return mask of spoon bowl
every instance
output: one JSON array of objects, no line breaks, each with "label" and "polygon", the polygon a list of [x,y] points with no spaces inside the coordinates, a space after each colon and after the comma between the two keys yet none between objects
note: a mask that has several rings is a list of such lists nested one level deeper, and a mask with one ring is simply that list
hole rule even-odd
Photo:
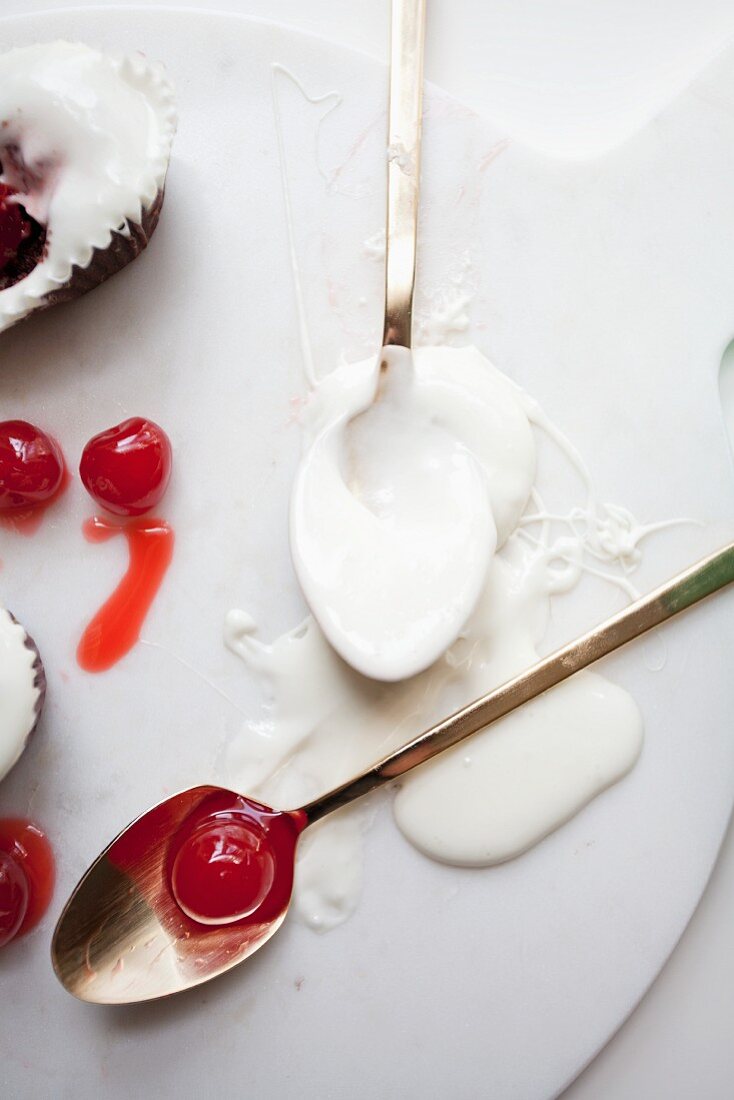
[{"label": "spoon bowl", "polygon": [[[291,897],[296,844],[307,819],[304,813],[272,810],[225,788],[208,785],[191,788],[164,800],[131,823],[97,858],[78,885],[61,916],[52,943],[52,960],[57,976],[67,990],[81,1000],[103,1004],[122,1004],[156,999],[199,985],[240,963],[270,939],[284,921]],[[176,896],[176,859],[190,852],[198,860],[196,884],[206,899],[227,890],[233,903],[231,915],[220,913],[215,923],[207,913],[194,920],[189,904],[184,908]],[[238,918],[236,886],[262,871],[262,860],[252,869],[236,843],[243,821],[248,829],[248,853],[265,851],[268,871],[264,893],[252,911]]]}]

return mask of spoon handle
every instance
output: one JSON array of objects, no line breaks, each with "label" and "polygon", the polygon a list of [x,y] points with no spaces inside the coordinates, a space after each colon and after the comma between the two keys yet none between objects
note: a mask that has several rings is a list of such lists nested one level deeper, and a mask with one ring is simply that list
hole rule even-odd
[{"label": "spoon handle", "polygon": [[383,345],[411,346],[412,314],[416,259],[416,237],[420,180],[420,160],[426,0],[392,0],[387,168],[386,279]]},{"label": "spoon handle", "polygon": [[442,721],[383,759],[368,771],[302,808],[311,823],[401,775],[489,725],[589,665],[734,581],[734,541],[684,571],[574,641],[557,650],[528,669]]}]

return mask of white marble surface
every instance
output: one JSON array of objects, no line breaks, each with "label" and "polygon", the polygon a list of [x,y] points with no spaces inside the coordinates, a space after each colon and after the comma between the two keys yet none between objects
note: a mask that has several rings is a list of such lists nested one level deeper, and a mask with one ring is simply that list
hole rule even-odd
[{"label": "white marble surface", "polygon": [[700,905],[679,944],[652,988],[620,1031],[564,1094],[564,1100],[728,1100],[734,1089],[734,1045],[731,1040],[731,1024],[734,1012],[734,830],[730,829],[716,867]]},{"label": "white marble surface", "polygon": [[[696,1094],[717,1100],[731,1094],[734,1071],[726,1022],[734,1010],[730,929],[734,898],[734,856],[730,842],[702,906],[675,955],[640,1008],[605,1051],[571,1089],[569,1096],[611,1099],[626,1096],[682,1098]],[[622,4],[585,5],[578,32],[592,43],[601,36],[612,45],[613,68],[624,87],[632,87],[641,70],[664,69],[629,96],[629,104],[606,128],[598,140],[613,143],[642,120],[636,110],[653,111],[662,94],[681,82],[731,36],[734,15],[729,4],[668,4],[664,25],[657,27],[658,4],[639,3],[624,13]],[[435,3],[433,17],[444,33],[436,36],[443,46],[453,42],[453,49],[432,49],[428,75],[487,114],[488,96],[498,118],[513,116],[518,125],[533,117],[532,104],[520,102],[500,86],[487,81],[487,73],[495,71],[501,60],[492,54],[493,35],[498,26],[516,26],[518,33],[532,33],[531,5],[515,4],[515,22],[500,5],[464,0],[451,6],[456,19],[450,27],[446,4]],[[261,0],[221,1],[217,7],[277,18],[380,53],[384,44],[384,5],[358,0],[330,12],[331,4],[313,2],[305,19],[302,5],[285,0],[264,4]],[[591,114],[575,118],[570,126],[561,102],[562,124],[545,126],[539,139],[566,153],[585,146]],[[538,49],[552,48],[563,65],[572,67],[581,45],[571,38],[538,42]],[[603,112],[609,73],[596,60],[586,73],[596,83],[597,111]],[[3,0],[0,14],[64,6],[25,0]],[[637,35],[624,34],[623,18],[639,20]],[[565,4],[565,18],[580,13],[581,5]],[[656,27],[655,48],[644,28]],[[511,53],[513,37],[509,32],[502,46]]]}]

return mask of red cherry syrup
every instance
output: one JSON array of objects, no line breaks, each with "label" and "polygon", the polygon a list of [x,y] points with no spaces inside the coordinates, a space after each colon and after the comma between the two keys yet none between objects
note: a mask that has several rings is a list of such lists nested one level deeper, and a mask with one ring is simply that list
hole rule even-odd
[{"label": "red cherry syrup", "polygon": [[4,524],[27,534],[32,533],[38,526],[46,509],[60,496],[67,484],[67,476],[62,450],[55,439],[31,423],[21,420],[0,421],[0,519]]},{"label": "red cherry syrup", "polygon": [[113,666],[133,648],[139,638],[142,627],[167,571],[173,556],[174,534],[170,526],[162,520],[137,519],[125,526],[96,516],[86,522],[83,529],[85,537],[92,542],[103,542],[117,536],[123,536],[127,539],[129,559],[127,571],[114,592],[95,615],[85,630],[77,650],[77,662],[84,670],[94,673],[105,671]]},{"label": "red cherry syrup", "polygon": [[172,451],[170,441],[164,430],[152,421],[135,416],[97,435],[85,445],[80,464],[80,476],[89,493],[99,506],[117,516],[140,516],[157,506],[165,492],[170,478],[172,465]]},{"label": "red cherry syrup", "polygon": [[52,898],[55,880],[55,865],[52,849],[46,836],[38,826],[26,819],[0,819],[0,948],[36,926],[46,911]]}]

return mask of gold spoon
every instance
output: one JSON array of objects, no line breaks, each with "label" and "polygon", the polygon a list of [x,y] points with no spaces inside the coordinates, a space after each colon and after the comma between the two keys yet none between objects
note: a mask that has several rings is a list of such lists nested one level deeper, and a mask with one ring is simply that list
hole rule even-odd
[{"label": "gold spoon", "polygon": [[[297,840],[303,828],[403,774],[480,730],[614,650],[734,581],[734,542],[682,572],[656,590],[499,687],[440,722],[362,774],[296,811],[276,811],[222,788],[201,785],[171,797],[130,824],[97,859],[75,889],[61,916],[53,936],[52,957],[56,974],[67,990],[84,1001],[108,1004],[134,1003],[166,996],[198,985],[234,967],[262,946],[281,926],[289,905]],[[212,916],[222,899],[215,894],[223,880],[231,910],[222,909],[214,922]],[[185,876],[192,867],[205,873],[198,884]],[[197,863],[203,836],[205,861]]]},{"label": "gold spoon", "polygon": [[[291,558],[302,593],[326,639],[347,664],[366,677],[385,682],[407,679],[430,667],[453,642],[476,606],[495,546],[496,533],[489,503],[486,471],[442,422],[421,409],[411,348],[420,183],[423,77],[426,0],[392,0],[388,121],[385,290],[382,346],[375,360],[374,390],[344,424],[337,421],[309,451],[294,477],[290,505]],[[444,538],[425,537],[423,555],[411,555],[403,526],[392,521],[395,495],[405,491],[404,477],[421,479],[427,500],[449,488],[451,513],[441,510]],[[322,456],[338,445],[343,486],[336,494],[331,523],[325,523],[318,500],[323,489]],[[435,590],[440,587],[451,593],[436,616]],[[363,540],[350,520],[350,512],[359,518],[359,528],[370,533],[371,543]],[[417,568],[428,582],[410,588]],[[384,476],[387,468],[400,471],[394,484]],[[408,587],[411,594],[408,605],[396,597]],[[375,618],[372,596],[380,601],[381,613]]]}]

